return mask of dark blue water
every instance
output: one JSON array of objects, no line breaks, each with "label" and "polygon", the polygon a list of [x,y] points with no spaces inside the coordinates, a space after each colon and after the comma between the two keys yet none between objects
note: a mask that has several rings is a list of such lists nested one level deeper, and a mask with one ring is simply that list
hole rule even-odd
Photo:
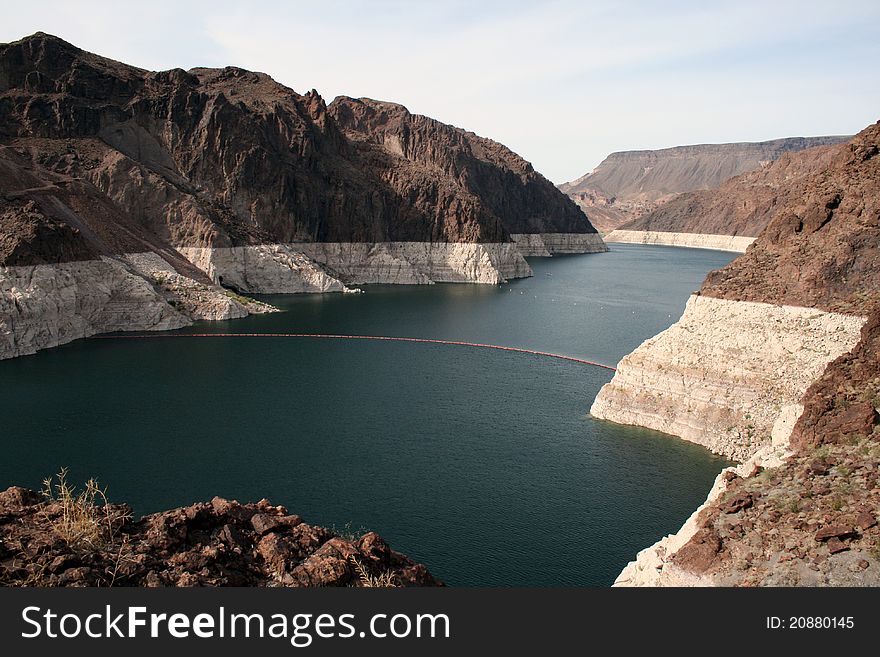
[{"label": "dark blue water", "polygon": [[[39,487],[41,479],[66,465],[77,482],[94,475],[110,488],[110,496],[146,513],[219,495],[253,501],[265,496],[316,524],[378,530],[397,549],[427,564],[438,577],[453,585],[608,585],[634,553],[676,528],[705,497],[714,476],[727,463],[699,447],[655,432],[592,421],[586,411],[611,371],[538,356],[451,346],[385,342],[245,337],[200,339],[88,340],[0,364],[3,459],[0,463],[0,484]],[[287,312],[228,322],[202,323],[183,332],[310,332],[423,337],[493,343],[560,353],[611,364],[679,317],[689,293],[698,288],[706,272],[730,261],[732,254],[665,247],[614,245],[610,253],[531,260],[536,276],[502,285],[368,286],[365,294],[266,297]]]}]

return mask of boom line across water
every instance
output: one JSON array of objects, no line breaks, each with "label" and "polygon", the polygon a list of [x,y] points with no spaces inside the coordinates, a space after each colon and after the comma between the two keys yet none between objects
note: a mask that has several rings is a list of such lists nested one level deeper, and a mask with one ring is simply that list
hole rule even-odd
[{"label": "boom line across water", "polygon": [[113,335],[92,336],[92,339],[157,339],[180,338],[221,338],[244,337],[301,338],[363,340],[391,341],[400,342],[421,343],[491,349],[527,354],[559,359],[597,367],[616,372],[616,367],[588,360],[560,354],[524,348],[462,341],[407,337],[306,333],[157,333],[155,334]]}]

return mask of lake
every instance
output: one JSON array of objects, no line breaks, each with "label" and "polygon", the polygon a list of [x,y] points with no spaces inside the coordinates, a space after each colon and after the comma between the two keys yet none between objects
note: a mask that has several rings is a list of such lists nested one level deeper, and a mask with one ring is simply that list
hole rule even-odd
[{"label": "lake", "polygon": [[[220,496],[253,502],[264,496],[315,523],[346,533],[371,528],[450,585],[513,586],[607,586],[635,553],[676,529],[705,498],[716,474],[729,463],[703,448],[656,432],[595,421],[587,415],[594,396],[613,373],[595,366],[521,353],[436,344],[304,338],[87,339],[0,364],[3,459],[0,463],[0,488],[15,484],[38,488],[42,479],[67,465],[76,483],[93,476],[109,487],[110,500],[128,502],[138,515]],[[261,296],[286,312],[224,322],[204,322],[175,333],[329,333],[427,338],[496,344],[556,353],[612,365],[643,341],[678,320],[689,294],[698,288],[707,272],[728,263],[736,254],[683,248],[613,244],[609,253],[530,260],[535,276],[501,285],[364,286],[365,294]]]}]

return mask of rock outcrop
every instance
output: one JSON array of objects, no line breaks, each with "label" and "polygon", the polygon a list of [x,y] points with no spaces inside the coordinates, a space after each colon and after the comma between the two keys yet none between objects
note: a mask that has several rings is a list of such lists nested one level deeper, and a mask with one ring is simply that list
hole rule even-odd
[{"label": "rock outcrop", "polygon": [[800,411],[803,395],[831,361],[855,347],[865,318],[806,308],[691,296],[681,319],[667,330],[646,341],[619,363],[613,381],[603,386],[590,411],[594,417],[619,423],[643,426],[674,435],[702,445],[716,453],[743,462],[773,441],[786,444]]},{"label": "rock outcrop", "polygon": [[[715,189],[732,177],[761,168],[787,154],[816,147],[834,145],[846,141],[849,137],[830,136],[826,137],[788,138],[764,142],[692,145],[658,150],[616,152],[610,155],[594,170],[578,179],[560,186],[591,218],[592,222],[605,233],[622,226],[634,230],[754,235],[758,232],[731,233],[723,224],[722,220],[709,214],[704,219],[710,223],[701,230],[692,230],[684,223],[693,223],[698,215],[690,211],[689,202],[677,198],[683,193]],[[674,200],[677,205],[665,214],[663,220],[653,219],[649,228],[627,224]],[[698,192],[694,197],[701,198]]]},{"label": "rock outcrop", "polygon": [[[314,90],[301,95],[262,74],[235,68],[150,72],[87,53],[51,35],[39,34],[0,47],[0,267],[0,286],[9,291],[0,301],[0,332],[17,346],[0,350],[0,358],[25,353],[90,333],[113,330],[171,327],[194,319],[229,318],[266,309],[224,293],[284,293],[346,291],[351,283],[497,282],[532,273],[511,235],[527,235],[526,255],[601,251],[606,247],[584,214],[526,161],[496,142],[410,112],[398,104],[341,97],[328,106]],[[107,311],[77,317],[77,308],[100,306],[95,290],[107,290],[90,273],[114,269],[107,284],[116,291],[131,274],[147,282],[111,295],[115,304],[129,304],[125,320],[104,323]],[[56,266],[40,271],[40,285],[21,291],[29,272],[8,267]],[[161,259],[141,271],[128,256],[151,253]],[[136,310],[136,304],[163,301],[174,308]],[[87,262],[72,279],[70,262]],[[35,322],[44,328],[23,330],[12,327]],[[17,306],[13,297],[29,297],[29,307]],[[38,333],[48,337],[29,342]]]},{"label": "rock outcrop", "polygon": [[44,494],[14,486],[0,493],[0,586],[105,586],[178,587],[211,586],[302,587],[345,586],[364,587],[441,586],[426,567],[391,549],[379,535],[371,531],[359,537],[341,537],[331,530],[304,522],[300,517],[265,500],[249,505],[217,497],[213,500],[132,519],[129,507],[118,505],[87,507],[85,519],[92,515],[101,522],[98,530],[65,522],[65,509],[72,509],[70,499],[48,499]]},{"label": "rock outcrop", "polygon": [[[877,354],[880,336],[880,122],[827,154],[824,166],[807,175],[780,182],[766,228],[744,255],[708,276],[696,301],[730,309],[696,327],[687,312],[679,327],[648,342],[631,356],[637,368],[620,367],[621,380],[611,383],[600,413],[628,413],[621,404],[653,406],[655,394],[668,397],[662,409],[672,431],[685,431],[695,408],[709,399],[716,408],[725,406],[711,396],[718,389],[711,365],[686,379],[656,373],[669,365],[674,368],[706,352],[706,335],[732,336],[738,318],[750,307],[764,307],[763,318],[776,321],[771,333],[746,330],[742,346],[725,369],[727,382],[777,351],[789,364],[773,373],[768,384],[778,390],[760,405],[764,414],[777,414],[771,437],[740,466],[720,474],[707,501],[677,533],[642,551],[617,579],[620,585],[880,585],[876,508],[880,508],[876,474],[880,465],[880,364]],[[825,361],[832,353],[815,342],[815,333],[802,330],[816,321],[838,323],[842,330],[823,337],[851,342],[854,323],[861,327],[856,344],[823,367],[798,365],[800,352],[808,365],[819,352]],[[700,435],[723,433],[728,414],[707,415]],[[664,358],[662,346],[675,336],[683,337],[674,356]],[[792,395],[807,386],[794,405],[778,388],[797,383]],[[790,340],[771,335],[786,326],[794,329]],[[637,370],[655,372],[656,389]],[[749,398],[739,391],[732,401],[740,406]],[[673,403],[668,393],[690,387]],[[778,316],[794,312],[793,322]]]}]

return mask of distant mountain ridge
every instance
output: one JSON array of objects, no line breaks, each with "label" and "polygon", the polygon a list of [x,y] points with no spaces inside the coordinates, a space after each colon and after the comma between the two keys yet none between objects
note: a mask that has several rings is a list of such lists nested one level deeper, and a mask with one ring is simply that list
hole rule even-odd
[{"label": "distant mountain ridge", "polygon": [[845,136],[822,136],[818,137],[793,137],[761,142],[689,145],[657,150],[624,151],[612,153],[595,169],[577,180],[559,185],[559,189],[569,195],[590,217],[592,222],[602,231],[611,230],[654,209],[681,193],[715,188],[731,177],[760,168],[787,153],[822,146],[838,144],[850,138]]},{"label": "distant mountain ridge", "polygon": [[795,152],[784,153],[780,158],[767,165],[729,179],[716,188],[682,193],[652,210],[621,225],[618,231],[643,231],[757,237],[777,211],[780,190],[798,189],[815,174],[827,168],[838,152],[840,145],[813,148]]}]

